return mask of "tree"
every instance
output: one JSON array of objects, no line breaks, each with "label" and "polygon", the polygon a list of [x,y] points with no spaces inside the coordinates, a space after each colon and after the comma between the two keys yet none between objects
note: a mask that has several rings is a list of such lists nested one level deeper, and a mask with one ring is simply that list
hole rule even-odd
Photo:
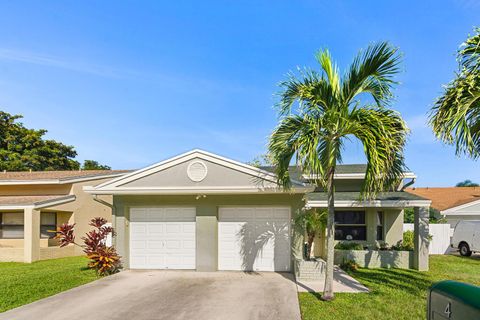
[{"label": "tree", "polygon": [[472,180],[466,179],[468,180],[465,180],[456,184],[456,187],[478,187],[479,185],[480,184],[470,181]]},{"label": "tree", "polygon": [[82,166],[82,170],[111,170],[111,167],[107,165],[102,165],[97,162],[98,161],[90,160],[85,160]]},{"label": "tree", "polygon": [[38,130],[26,128],[18,119],[22,119],[22,115],[12,115],[6,112],[0,111],[0,170],[16,171],[35,170],[74,170],[79,168],[79,163],[73,159],[77,154],[74,148],[53,140],[44,140],[43,137],[47,131],[42,129]]},{"label": "tree", "polygon": [[[74,159],[78,155],[73,146],[69,146],[57,141],[48,139],[43,139],[48,130],[40,129],[28,129],[18,120],[24,117],[20,115],[12,115],[6,112],[0,111],[0,170],[15,171],[25,171],[30,170],[34,171],[55,170],[78,170],[80,167],[80,163]],[[98,162],[91,160],[85,160],[83,167],[84,170],[102,169],[109,170],[110,166],[99,165]]]},{"label": "tree", "polygon": [[273,163],[269,157],[269,154],[261,154],[259,155],[254,157],[253,160],[246,162],[246,164],[256,167],[269,166]]},{"label": "tree", "polygon": [[345,139],[357,138],[363,146],[367,161],[367,167],[361,195],[365,199],[373,199],[378,192],[389,190],[397,186],[405,169],[403,151],[408,131],[405,123],[397,112],[387,108],[393,99],[392,89],[395,83],[393,77],[398,71],[400,57],[397,50],[385,42],[372,45],[357,55],[347,72],[342,77],[328,50],[319,51],[316,56],[321,68],[320,72],[307,68],[299,70],[298,74],[290,73],[287,80],[280,83],[280,98],[277,106],[279,114],[279,123],[271,135],[268,147],[275,166],[279,184],[288,190],[291,186],[288,168],[293,159],[304,174],[313,175],[317,187],[326,190],[328,198],[327,233],[327,258],[325,288],[321,299],[328,300],[333,298],[334,212],[335,214],[334,199],[335,194],[334,179],[336,165],[341,162],[342,148]]},{"label": "tree", "polygon": [[437,100],[430,113],[430,124],[436,136],[446,144],[455,145],[457,155],[461,154],[465,154],[475,159],[479,157],[480,153],[480,28],[477,28],[474,35],[468,38],[466,42],[459,48],[457,55],[459,69],[454,80],[446,86],[443,93]]},{"label": "tree", "polygon": [[307,236],[307,246],[305,254],[307,260],[309,260],[311,256],[312,246],[315,238],[319,233],[323,231],[326,225],[326,218],[327,212],[324,210],[310,210],[299,213],[295,218],[295,224],[296,228],[303,232],[305,232]]},{"label": "tree", "polygon": [[[432,224],[439,224],[446,223],[446,219],[442,216],[438,210],[431,207],[429,207],[429,223]],[[414,209],[412,208],[405,208],[404,211],[404,223],[414,223]]]}]

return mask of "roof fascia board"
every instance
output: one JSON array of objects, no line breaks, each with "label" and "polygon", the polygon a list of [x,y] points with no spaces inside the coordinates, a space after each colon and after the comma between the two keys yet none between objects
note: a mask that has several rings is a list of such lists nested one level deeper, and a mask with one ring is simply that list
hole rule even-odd
[{"label": "roof fascia board", "polygon": [[[364,179],[365,177],[365,173],[337,173],[335,174],[334,175],[334,179],[341,179],[339,180],[346,179]],[[415,174],[411,172],[406,172],[402,174],[402,178],[407,179],[412,179],[417,178]],[[318,175],[312,174],[308,175],[302,175],[303,178],[307,180],[316,180],[318,177]]]},{"label": "roof fascia board", "polygon": [[34,209],[38,209],[50,207],[57,205],[59,205],[71,202],[76,200],[76,196],[74,195],[68,195],[70,196],[62,197],[63,198],[49,200],[35,203],[34,205]]},{"label": "roof fascia board", "polygon": [[[338,201],[335,201],[335,207],[378,207],[399,208],[419,206],[420,207],[426,206],[430,206],[431,202],[430,200],[386,200],[364,201],[359,201],[342,200]],[[306,207],[315,208],[317,207],[326,208],[328,207],[328,201],[324,200],[320,201],[306,201]]]},{"label": "roof fascia board", "polygon": [[[474,200],[476,201],[469,202],[464,204],[449,208],[445,210],[440,211],[441,214],[455,215],[457,210],[459,210],[467,208],[474,205],[480,204],[480,200]],[[460,214],[460,213],[456,215],[464,215],[462,214],[464,213]]]},{"label": "roof fascia board", "polygon": [[97,189],[93,187],[84,187],[83,189],[86,193],[102,195],[103,194],[112,194],[137,195],[142,194],[147,195],[170,194],[236,194],[243,193],[247,194],[264,193],[276,193],[274,194],[283,193],[305,193],[313,190],[306,188],[293,188],[288,191],[284,191],[280,188],[257,188],[232,186],[234,187],[192,187],[160,188],[113,188],[109,189],[107,188]]},{"label": "roof fascia board", "polygon": [[87,181],[100,180],[98,179],[112,178],[124,175],[124,173],[116,173],[118,174],[113,174],[93,176],[84,177],[76,178],[50,179],[40,180],[0,180],[0,185],[40,185],[63,184],[68,184]]}]

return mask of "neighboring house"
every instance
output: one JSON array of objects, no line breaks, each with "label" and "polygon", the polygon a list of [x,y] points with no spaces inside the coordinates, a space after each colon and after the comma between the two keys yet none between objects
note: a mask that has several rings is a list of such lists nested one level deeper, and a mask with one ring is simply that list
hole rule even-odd
[{"label": "neighboring house", "polygon": [[[26,262],[82,254],[81,248],[75,246],[59,247],[56,240],[52,238],[57,227],[64,223],[75,223],[75,230],[78,240],[91,228],[88,224],[93,217],[103,217],[111,221],[111,208],[97,201],[82,190],[84,186],[93,186],[123,175],[127,171],[95,170],[89,171],[55,171],[33,172],[0,172],[0,261],[15,261]],[[99,201],[112,202],[111,196],[104,196]]]},{"label": "neighboring house", "polygon": [[[291,271],[294,259],[302,257],[303,236],[292,229],[292,219],[298,211],[327,207],[326,194],[320,190],[315,190],[309,182],[312,177],[306,177],[292,169],[293,188],[286,193],[276,184],[277,178],[270,167],[258,168],[207,152],[199,150],[194,150],[92,187],[84,187],[85,192],[98,196],[113,196],[113,225],[117,233],[113,240],[126,268],[137,269],[194,269],[198,271],[237,270],[276,271]],[[403,238],[403,207],[415,207],[417,226],[415,230],[416,246],[413,265],[418,269],[428,269],[428,214],[429,200],[398,190],[382,193],[374,201],[360,201],[360,191],[366,169],[365,165],[341,165],[337,167],[335,204],[337,208],[335,238],[339,241],[351,239],[371,246],[383,241],[394,244]],[[411,179],[415,177],[412,173],[405,173],[405,179]]]},{"label": "neighboring house", "polygon": [[423,197],[432,201],[431,207],[439,211],[439,214],[444,217],[453,229],[459,220],[480,220],[480,187],[447,187],[445,188],[409,188],[405,190],[411,193]]}]

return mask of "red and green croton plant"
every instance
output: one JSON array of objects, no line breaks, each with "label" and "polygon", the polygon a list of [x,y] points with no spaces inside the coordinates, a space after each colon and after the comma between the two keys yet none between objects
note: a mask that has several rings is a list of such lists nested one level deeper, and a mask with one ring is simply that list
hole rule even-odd
[{"label": "red and green croton plant", "polygon": [[109,234],[115,235],[114,229],[110,226],[106,226],[107,221],[106,219],[97,217],[92,219],[89,224],[91,226],[95,228],[84,235],[81,239],[83,240],[83,245],[77,244],[75,241],[75,236],[74,232],[75,224],[64,224],[59,227],[56,237],[60,243],[60,247],[64,247],[71,244],[81,247],[90,261],[88,267],[96,270],[97,274],[104,276],[118,272],[122,268],[120,257],[113,246],[106,246],[106,239]]}]

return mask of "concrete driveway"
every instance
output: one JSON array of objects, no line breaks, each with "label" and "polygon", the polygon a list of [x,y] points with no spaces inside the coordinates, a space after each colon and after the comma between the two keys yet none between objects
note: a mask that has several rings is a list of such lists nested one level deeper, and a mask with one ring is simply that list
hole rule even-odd
[{"label": "concrete driveway", "polygon": [[210,273],[181,271],[137,271],[129,270],[64,292],[0,314],[0,319],[13,319],[17,320],[28,319],[67,319],[71,320],[100,319],[104,320],[115,319],[194,319],[198,320],[209,319],[286,319],[299,320],[300,316],[296,285],[291,274],[271,273],[215,272]]}]

